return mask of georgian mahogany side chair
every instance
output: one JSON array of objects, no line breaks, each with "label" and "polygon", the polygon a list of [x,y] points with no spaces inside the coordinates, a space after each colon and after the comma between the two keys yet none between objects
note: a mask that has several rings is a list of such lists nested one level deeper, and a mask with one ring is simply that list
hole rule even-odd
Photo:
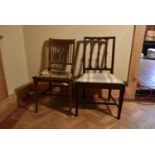
[{"label": "georgian mahogany side chair", "polygon": [[[86,88],[90,88],[105,89],[110,90],[107,92],[109,92],[106,100],[101,104],[111,105],[115,105],[118,107],[117,118],[118,119],[120,119],[123,102],[125,89],[125,83],[119,79],[114,75],[114,66],[115,46],[115,42],[116,38],[112,36],[113,37],[84,37],[84,42],[83,40],[84,45],[83,52],[83,72],[82,76],[81,76],[75,80],[75,96],[76,116],[78,116],[79,101],[78,92],[79,94],[79,89],[83,89],[84,94],[85,96],[85,92]],[[112,90],[119,90],[119,98],[118,102],[116,101],[112,95]]]},{"label": "georgian mahogany side chair", "polygon": [[[52,96],[52,86],[66,87],[68,88],[69,104],[69,111],[71,114],[72,104],[72,96],[73,74],[73,59],[75,44],[75,40],[73,39],[52,39],[50,38],[48,42],[49,49],[48,60],[48,68],[44,70],[39,74],[34,76],[33,78],[35,91],[36,95],[35,108],[35,112],[38,112],[38,99],[40,95],[48,91],[49,91]],[[38,89],[38,83],[41,82],[47,82],[49,87],[43,93],[39,94]]]}]

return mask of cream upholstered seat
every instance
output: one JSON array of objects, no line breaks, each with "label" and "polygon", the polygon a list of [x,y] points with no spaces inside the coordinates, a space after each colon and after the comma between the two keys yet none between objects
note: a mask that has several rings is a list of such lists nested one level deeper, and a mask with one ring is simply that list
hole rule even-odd
[{"label": "cream upholstered seat", "polygon": [[114,75],[107,72],[103,72],[105,73],[94,73],[96,74],[92,73],[84,73],[80,78],[76,79],[76,82],[81,82],[96,83],[111,83],[120,84],[124,84],[122,83],[124,82],[119,79]]}]

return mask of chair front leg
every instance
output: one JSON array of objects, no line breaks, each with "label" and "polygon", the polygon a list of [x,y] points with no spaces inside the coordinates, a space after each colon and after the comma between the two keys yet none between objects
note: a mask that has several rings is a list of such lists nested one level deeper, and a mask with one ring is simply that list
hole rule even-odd
[{"label": "chair front leg", "polygon": [[50,94],[51,96],[52,94],[52,85],[50,81],[49,83],[48,90]]},{"label": "chair front leg", "polygon": [[39,112],[38,111],[38,96],[39,98],[38,89],[38,81],[36,80],[34,80],[34,84],[35,96],[35,113]]},{"label": "chair front leg", "polygon": [[111,89],[109,89],[108,96],[108,102],[110,100],[111,94]]},{"label": "chair front leg", "polygon": [[82,96],[82,99],[85,100],[86,96],[85,86],[82,91],[83,91],[82,94],[83,92]]},{"label": "chair front leg", "polygon": [[75,115],[78,116],[78,86],[79,85],[75,84]]},{"label": "chair front leg", "polygon": [[69,89],[68,93],[69,99],[69,112],[71,115],[72,111],[72,82],[70,82],[69,85]]},{"label": "chair front leg", "polygon": [[121,115],[121,114],[123,103],[125,90],[125,85],[122,85],[120,89],[119,95],[119,99],[118,112],[117,119],[120,119]]}]

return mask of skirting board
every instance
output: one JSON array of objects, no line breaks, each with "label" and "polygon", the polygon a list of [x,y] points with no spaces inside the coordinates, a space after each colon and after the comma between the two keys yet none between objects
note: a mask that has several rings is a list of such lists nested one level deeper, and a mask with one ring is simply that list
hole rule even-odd
[{"label": "skirting board", "polygon": [[14,92],[14,94],[5,99],[0,102],[0,122],[8,116],[11,112],[17,108],[17,96]]}]

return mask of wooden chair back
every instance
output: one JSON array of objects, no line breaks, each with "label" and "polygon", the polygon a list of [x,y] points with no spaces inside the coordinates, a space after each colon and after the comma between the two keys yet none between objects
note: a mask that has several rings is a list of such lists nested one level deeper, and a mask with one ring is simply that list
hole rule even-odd
[{"label": "wooden chair back", "polygon": [[64,66],[69,65],[71,66],[71,73],[73,69],[73,59],[75,44],[75,40],[73,39],[51,39],[50,37],[49,42],[49,49],[48,70],[54,69],[56,68],[55,65],[60,65]]},{"label": "wooden chair back", "polygon": [[84,73],[91,70],[96,71],[98,71],[97,70],[101,72],[107,70],[105,71],[110,71],[110,73],[113,73],[114,69],[114,65],[115,47],[115,37],[111,36],[113,37],[84,37],[84,44],[83,61],[83,71]]}]

